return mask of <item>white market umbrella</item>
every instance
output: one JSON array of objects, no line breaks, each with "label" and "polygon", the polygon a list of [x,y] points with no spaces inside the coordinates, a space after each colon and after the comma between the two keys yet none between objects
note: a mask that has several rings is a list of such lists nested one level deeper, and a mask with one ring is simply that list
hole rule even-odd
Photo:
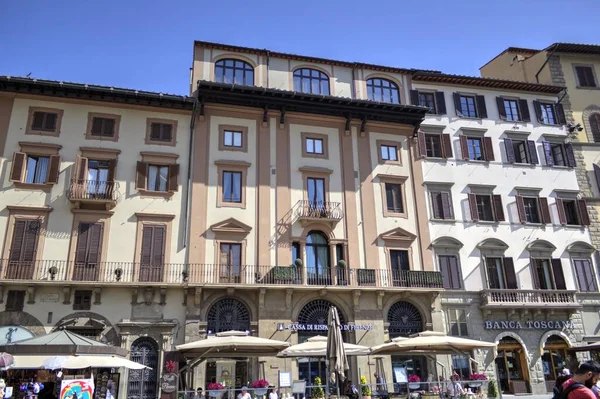
[{"label": "white market umbrella", "polygon": [[[103,368],[117,368],[124,367],[130,369],[140,370],[148,367],[136,362],[118,356],[104,355],[91,355],[69,356],[52,356],[46,357],[40,356],[36,356],[16,355],[17,367],[22,368],[42,368],[51,370],[64,369]],[[41,366],[38,365],[41,361]]]},{"label": "white market umbrella", "polygon": [[402,354],[440,354],[459,353],[466,351],[477,349],[494,349],[498,346],[496,343],[456,337],[437,332],[429,331],[411,335],[409,339],[395,339],[390,342],[375,346],[371,348],[371,354],[391,355]]},{"label": "white market umbrella", "polygon": [[[293,345],[278,353],[277,357],[325,357],[327,354],[327,337],[323,336],[316,336],[310,338],[304,343]],[[369,355],[370,351],[369,347],[347,343],[343,343],[344,348],[347,356],[356,356]]]},{"label": "white market umbrella", "polygon": [[290,343],[282,341],[250,336],[246,332],[236,331],[229,331],[227,332],[217,333],[215,337],[211,337],[189,343],[176,346],[176,349],[187,357],[194,357],[203,356],[210,353],[220,357],[241,357],[264,356],[274,356],[280,351],[288,347]]}]

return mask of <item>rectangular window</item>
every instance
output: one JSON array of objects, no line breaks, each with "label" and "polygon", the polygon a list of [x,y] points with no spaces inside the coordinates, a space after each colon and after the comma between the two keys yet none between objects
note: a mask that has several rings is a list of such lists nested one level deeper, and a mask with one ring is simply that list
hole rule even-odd
[{"label": "rectangular window", "polygon": [[[461,381],[468,380],[471,373],[470,363],[470,359],[462,355],[452,355],[452,370],[457,372],[459,376]],[[472,354],[469,354],[469,357],[472,357]]]},{"label": "rectangular window", "polygon": [[223,196],[222,201],[232,203],[242,203],[242,172],[224,171],[222,181],[223,192]]},{"label": "rectangular window", "polygon": [[429,113],[434,114],[436,114],[436,110],[435,97],[434,93],[423,92],[419,92],[418,97],[419,105],[423,107],[429,108]]},{"label": "rectangular window", "polygon": [[476,118],[478,117],[477,113],[476,102],[475,96],[460,95],[460,112],[463,117]]},{"label": "rectangular window", "polygon": [[534,197],[523,197],[523,201],[525,213],[525,219],[527,223],[541,223],[540,214],[538,204],[539,206],[538,198]]},{"label": "rectangular window", "polygon": [[74,294],[73,310],[91,310],[92,291],[88,290],[77,290]]},{"label": "rectangular window", "polygon": [[409,255],[408,250],[390,250],[390,265],[393,272],[410,271]]},{"label": "rectangular window", "polygon": [[454,220],[453,208],[451,198],[451,192],[443,191],[439,192],[435,191],[431,193],[433,219],[444,220]]},{"label": "rectangular window", "polygon": [[551,153],[552,157],[553,165],[558,166],[567,166],[567,164],[565,158],[565,148],[563,144],[557,143],[550,143]]},{"label": "rectangular window", "polygon": [[395,146],[385,145],[381,145],[380,148],[381,154],[381,158],[382,160],[393,161],[398,161],[398,148]]},{"label": "rectangular window", "polygon": [[511,121],[521,121],[519,111],[518,102],[517,100],[507,99],[503,99],[503,102],[504,110],[506,114],[506,120]]},{"label": "rectangular window", "polygon": [[448,309],[446,313],[447,315],[447,319],[449,335],[454,336],[468,336],[466,313],[465,309]]},{"label": "rectangular window", "polygon": [[544,124],[553,125],[557,124],[557,121],[555,115],[555,109],[553,104],[547,103],[540,103],[541,109],[541,113],[542,121]]},{"label": "rectangular window", "polygon": [[534,280],[536,281],[537,289],[541,289],[550,290],[556,289],[553,273],[552,265],[549,259],[532,259],[533,266],[534,270]]},{"label": "rectangular window", "polygon": [[385,183],[386,203],[387,211],[393,213],[404,213],[403,205],[402,192],[402,185],[395,183]]},{"label": "rectangular window", "polygon": [[305,141],[305,150],[307,154],[314,154],[323,155],[324,153],[323,141],[322,139],[310,138],[306,138]]},{"label": "rectangular window", "polygon": [[111,118],[97,117],[92,117],[92,124],[90,134],[94,137],[104,137],[113,138],[115,134],[115,130],[116,120]]},{"label": "rectangular window", "polygon": [[220,278],[221,282],[237,283],[240,282],[241,272],[241,252],[242,248],[241,244],[233,243],[222,243],[220,246]]},{"label": "rectangular window", "polygon": [[494,214],[492,204],[492,199],[490,195],[476,195],[476,203],[478,216],[478,220],[483,221],[494,221]]},{"label": "rectangular window", "polygon": [[517,289],[516,272],[515,274],[513,259],[509,257],[505,258],[493,257],[485,257],[485,262],[488,285],[488,289]]},{"label": "rectangular window", "polygon": [[25,291],[19,291],[9,290],[7,296],[7,301],[5,307],[5,311],[23,311],[24,307],[25,297]]},{"label": "rectangular window", "polygon": [[594,270],[590,259],[574,259],[574,263],[579,289],[582,292],[598,292],[595,276]]},{"label": "rectangular window", "polygon": [[57,127],[58,114],[57,113],[38,111],[34,111],[32,119],[31,130],[43,131],[50,132],[54,132]]},{"label": "rectangular window", "polygon": [[443,279],[445,289],[462,289],[462,284],[459,268],[458,261],[458,257],[454,255],[439,255],[438,259]]},{"label": "rectangular window", "polygon": [[242,148],[243,146],[243,132],[237,131],[229,131],[225,130],[223,133],[223,146],[225,147],[229,147]]},{"label": "rectangular window", "polygon": [[427,157],[439,158],[443,158],[441,142],[441,134],[425,134],[425,140]]},{"label": "rectangular window", "polygon": [[168,143],[172,141],[173,125],[168,123],[163,123],[153,122],[151,123],[150,140],[153,141],[166,142]]},{"label": "rectangular window", "polygon": [[526,140],[513,140],[512,142],[515,160],[515,163],[519,163],[528,164],[530,163],[528,152],[528,144]]},{"label": "rectangular window", "polygon": [[576,200],[563,200],[562,201],[566,219],[566,225],[580,225],[578,214],[578,205]]},{"label": "rectangular window", "polygon": [[597,87],[594,75],[593,68],[590,66],[576,66],[575,69],[577,75],[578,85],[580,87]]},{"label": "rectangular window", "polygon": [[468,159],[473,160],[486,160],[484,155],[482,139],[475,137],[467,137]]},{"label": "rectangular window", "polygon": [[147,190],[149,191],[166,192],[168,187],[169,167],[165,165],[148,165],[148,175]]},{"label": "rectangular window", "polygon": [[325,203],[326,194],[325,191],[325,178],[317,178],[307,177],[307,198],[311,207],[316,207],[323,206]]},{"label": "rectangular window", "polygon": [[46,183],[49,175],[50,157],[40,156],[33,156],[27,155],[27,162],[25,179],[25,183],[42,184]]}]

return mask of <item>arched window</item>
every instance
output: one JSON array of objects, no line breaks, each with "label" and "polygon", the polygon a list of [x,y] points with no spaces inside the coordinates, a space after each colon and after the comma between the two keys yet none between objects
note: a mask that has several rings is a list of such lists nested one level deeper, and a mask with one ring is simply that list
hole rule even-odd
[{"label": "arched window", "polygon": [[[312,329],[300,330],[298,332],[298,342],[301,343],[312,336],[321,335],[327,335],[327,331],[322,331],[320,327],[316,328],[315,326],[323,326],[327,325],[328,319],[328,313],[331,306],[336,306],[326,299],[318,299],[309,302],[303,306],[299,313],[297,321],[298,325],[311,325]],[[342,325],[346,324],[344,314],[336,307]]]},{"label": "arched window", "polygon": [[409,335],[418,333],[423,330],[423,322],[421,314],[417,308],[409,302],[404,301],[400,301],[393,304],[388,311],[387,319],[389,323],[389,332],[390,338],[403,337],[408,337]]},{"label": "arched window", "polygon": [[393,82],[389,80],[380,78],[373,78],[367,80],[367,87],[368,99],[374,101],[390,103],[400,104],[400,98],[398,86]]},{"label": "arched window", "polygon": [[568,362],[568,353],[569,345],[561,336],[553,335],[548,337],[545,343],[542,357],[542,361],[544,365],[544,376],[546,381],[555,381],[563,368],[568,368],[567,360]]},{"label": "arched window", "polygon": [[294,90],[299,92],[313,94],[330,95],[329,78],[325,73],[314,69],[306,68],[302,68],[294,71]]},{"label": "arched window", "polygon": [[594,113],[590,115],[589,120],[590,125],[591,129],[591,134],[594,142],[600,142],[600,113]]},{"label": "arched window", "polygon": [[330,283],[330,251],[327,237],[321,232],[314,231],[309,233],[306,239],[306,266],[308,283],[320,285]]},{"label": "arched window", "polygon": [[207,322],[207,330],[211,333],[216,333],[228,331],[246,331],[250,330],[250,314],[246,306],[239,300],[231,298],[224,298],[213,304],[208,313]]},{"label": "arched window", "polygon": [[250,86],[254,85],[254,70],[252,66],[246,62],[234,59],[223,59],[215,62],[215,81],[219,83],[226,83]]},{"label": "arched window", "polygon": [[130,353],[130,360],[149,367],[141,370],[129,370],[127,398],[146,399],[155,398],[157,394],[158,379],[157,375],[159,355],[159,350],[158,345],[153,339],[146,337],[135,340],[131,346]]}]

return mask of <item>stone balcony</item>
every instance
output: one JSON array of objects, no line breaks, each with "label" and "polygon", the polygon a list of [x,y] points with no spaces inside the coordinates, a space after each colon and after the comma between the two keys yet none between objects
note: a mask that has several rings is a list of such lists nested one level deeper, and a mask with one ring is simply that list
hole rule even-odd
[{"label": "stone balcony", "polygon": [[517,308],[539,309],[543,308],[562,309],[577,309],[581,306],[576,297],[576,291],[558,290],[523,290],[501,289],[489,289],[481,291],[481,308],[488,309],[512,307]]}]

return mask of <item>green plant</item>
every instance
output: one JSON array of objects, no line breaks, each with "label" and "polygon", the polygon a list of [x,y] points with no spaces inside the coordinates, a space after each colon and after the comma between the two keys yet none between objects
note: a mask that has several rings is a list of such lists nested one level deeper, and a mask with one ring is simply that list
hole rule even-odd
[{"label": "green plant", "polygon": [[273,276],[274,280],[279,281],[292,281],[295,275],[295,268],[291,267],[280,266],[277,266],[273,267]]},{"label": "green plant", "polygon": [[499,397],[499,392],[498,387],[496,381],[492,380],[488,382],[488,398],[495,398]]},{"label": "green plant", "polygon": [[365,376],[361,376],[360,378],[361,392],[363,397],[367,396],[371,396],[372,393],[370,387],[366,384],[368,384],[367,380]]},{"label": "green plant", "polygon": [[346,261],[342,259],[338,261],[337,266],[340,268],[346,268],[347,266],[347,265]]},{"label": "green plant", "polygon": [[303,266],[303,262],[301,258],[297,258],[295,261],[295,266],[297,267],[301,267]]},{"label": "green plant", "polygon": [[320,377],[315,377],[314,380],[314,385],[317,387],[312,388],[312,394],[313,398],[324,398],[325,394],[323,388],[319,386],[323,383]]}]

